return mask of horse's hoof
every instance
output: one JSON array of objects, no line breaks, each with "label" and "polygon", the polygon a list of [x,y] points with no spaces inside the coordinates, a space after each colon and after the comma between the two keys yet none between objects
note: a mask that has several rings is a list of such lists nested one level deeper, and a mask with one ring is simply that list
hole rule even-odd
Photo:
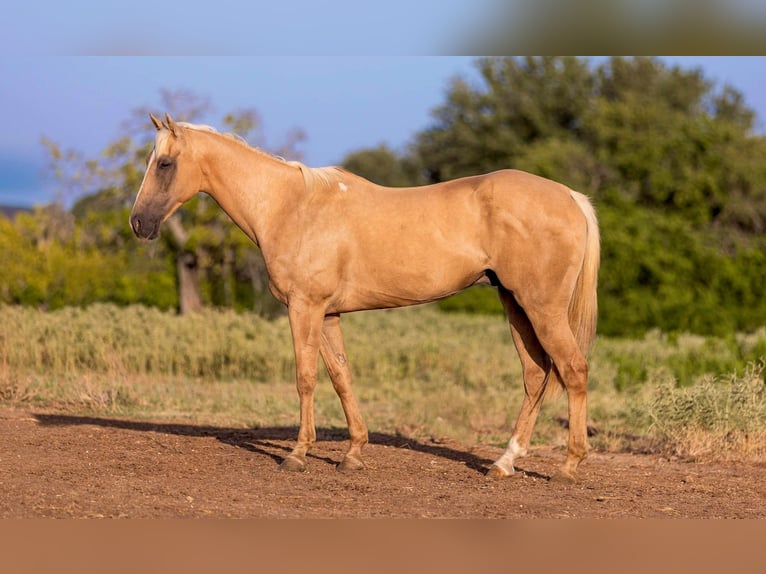
[{"label": "horse's hoof", "polygon": [[337,467],[337,471],[357,471],[366,469],[364,462],[360,459],[355,457],[345,456],[341,463]]},{"label": "horse's hoof", "polygon": [[563,470],[559,470],[550,478],[550,482],[560,484],[573,484],[577,482],[577,476],[569,472]]},{"label": "horse's hoof", "polygon": [[290,455],[280,464],[279,469],[280,471],[295,472],[304,472],[306,469],[306,464],[305,460],[302,460],[295,456]]},{"label": "horse's hoof", "polygon": [[486,478],[494,480],[507,478],[513,474],[509,473],[495,464],[493,464],[489,469],[486,474]]}]

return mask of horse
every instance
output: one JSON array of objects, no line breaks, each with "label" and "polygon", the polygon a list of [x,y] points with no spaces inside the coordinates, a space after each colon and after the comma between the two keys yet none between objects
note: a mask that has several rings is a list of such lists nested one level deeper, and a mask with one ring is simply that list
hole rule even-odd
[{"label": "horse", "polygon": [[208,193],[260,249],[268,272],[270,292],[287,308],[294,352],[301,421],[296,444],[278,468],[287,471],[305,471],[307,454],[316,441],[313,395],[317,381],[318,355],[322,358],[346,416],[350,443],[337,469],[351,471],[365,468],[361,450],[368,441],[368,431],[354,395],[340,321],[342,313],[434,302],[476,284],[492,284],[499,293],[521,363],[525,396],[506,450],[486,471],[489,478],[502,478],[514,474],[514,461],[526,453],[543,396],[554,388],[567,391],[569,428],[567,458],[551,478],[565,482],[576,481],[578,466],[587,455],[586,403],[588,368],[586,356],[596,334],[597,278],[600,261],[600,240],[596,214],[587,196],[546,178],[516,170],[505,170],[418,187],[394,188],[380,186],[338,167],[313,168],[279,158],[208,126],[175,121],[166,113],[164,122],[149,114],[157,134],[129,220],[136,237],[146,240],[158,238],[161,224],[198,192]]}]

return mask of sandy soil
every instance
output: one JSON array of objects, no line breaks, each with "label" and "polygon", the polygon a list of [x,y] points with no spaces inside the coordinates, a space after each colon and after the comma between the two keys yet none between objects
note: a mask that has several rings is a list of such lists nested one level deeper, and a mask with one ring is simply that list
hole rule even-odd
[{"label": "sandy soil", "polygon": [[670,460],[654,455],[592,453],[581,467],[579,483],[570,486],[548,482],[564,455],[564,451],[540,446],[519,462],[519,473],[503,481],[487,480],[483,474],[502,449],[484,446],[472,447],[449,442],[413,440],[400,436],[373,433],[365,454],[367,470],[347,474],[335,470],[346,446],[345,430],[318,429],[318,443],[309,458],[309,471],[295,474],[277,470],[298,432],[295,428],[234,429],[195,425],[142,422],[104,417],[87,417],[16,409],[0,409],[0,518],[55,517],[59,518],[264,517],[294,518],[307,517],[601,518],[624,517],[712,518],[766,518],[766,486],[764,465],[720,463],[706,464]]}]

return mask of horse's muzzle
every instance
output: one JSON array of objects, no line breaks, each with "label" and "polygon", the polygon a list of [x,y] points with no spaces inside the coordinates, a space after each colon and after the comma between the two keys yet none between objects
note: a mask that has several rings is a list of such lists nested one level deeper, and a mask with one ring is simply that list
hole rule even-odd
[{"label": "horse's muzzle", "polygon": [[151,240],[156,238],[159,234],[159,223],[154,220],[147,220],[136,214],[132,214],[129,220],[130,225],[134,233],[138,238]]}]

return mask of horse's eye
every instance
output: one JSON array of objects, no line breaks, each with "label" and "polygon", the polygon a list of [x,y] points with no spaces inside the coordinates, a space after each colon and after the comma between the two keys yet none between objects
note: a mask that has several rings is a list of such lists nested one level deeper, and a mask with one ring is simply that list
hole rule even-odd
[{"label": "horse's eye", "polygon": [[170,167],[173,163],[173,162],[170,158],[162,157],[164,158],[159,158],[157,162],[158,168],[162,169],[166,169]]}]

